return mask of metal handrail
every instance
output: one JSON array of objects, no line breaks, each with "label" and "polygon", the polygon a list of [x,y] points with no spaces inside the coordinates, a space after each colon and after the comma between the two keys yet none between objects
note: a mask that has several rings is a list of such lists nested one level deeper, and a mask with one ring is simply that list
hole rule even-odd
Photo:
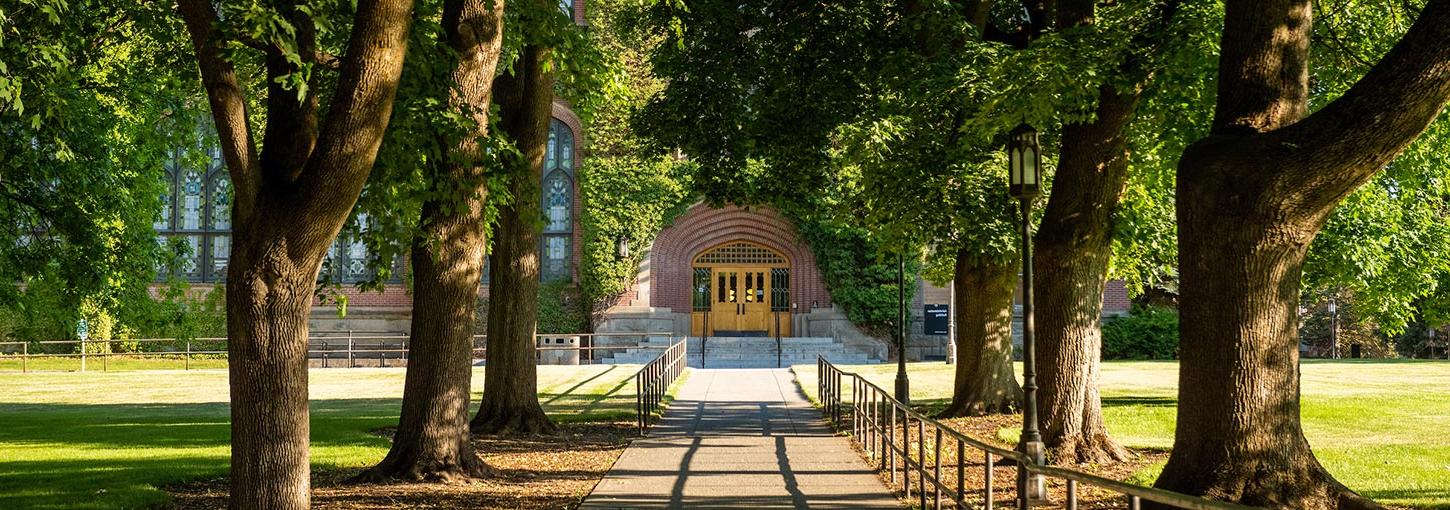
[{"label": "metal handrail", "polygon": [[[225,337],[203,337],[188,340],[164,338],[96,340],[59,340],[30,342],[16,341],[0,341],[0,361],[19,358],[22,372],[28,372],[29,359],[76,358],[81,361],[81,371],[85,370],[87,358],[101,359],[103,372],[108,370],[108,360],[113,357],[143,358],[184,356],[184,367],[189,370],[193,356],[226,356],[229,351],[216,349],[200,350],[194,348],[197,344],[210,345],[228,342]],[[309,336],[307,354],[309,358],[320,357],[324,368],[329,368],[334,358],[345,360],[347,367],[356,367],[360,354],[365,361],[376,358],[382,367],[384,357],[391,355],[406,361],[410,336],[405,334],[381,334],[377,331],[359,335],[352,331],[318,332],[319,336]],[[632,346],[593,346],[587,346],[535,346],[536,352],[576,350],[589,353],[588,362],[594,363],[594,351],[631,349],[648,350],[669,348],[642,345]],[[176,343],[176,348],[164,350],[131,352],[114,352],[109,350],[90,352],[89,346],[107,346],[122,343],[139,344]],[[536,334],[534,338],[568,336],[593,337],[636,337],[667,336],[673,338],[673,334],[662,332],[612,332],[607,333],[555,334]],[[32,353],[29,348],[33,345],[76,345],[80,347],[79,352],[63,353]],[[472,348],[475,356],[486,355],[486,345]],[[18,353],[4,353],[4,346],[19,346]],[[487,335],[472,335],[475,343]]]},{"label": "metal handrail", "polygon": [[[1027,509],[1025,485],[1029,473],[1066,480],[1066,509],[1078,509],[1078,485],[1083,484],[1127,496],[1129,509],[1138,510],[1143,500],[1189,510],[1249,510],[1257,508],[1126,483],[1067,468],[1037,464],[1026,454],[977,440],[914,410],[894,398],[892,394],[857,374],[843,371],[818,355],[818,393],[823,410],[835,427],[845,430],[842,422],[850,420],[850,435],[870,461],[880,460],[879,470],[888,471],[891,484],[900,482],[907,501],[912,498],[912,477],[914,473],[920,508],[941,508],[943,496],[960,507],[974,505],[966,497],[964,480],[966,451],[968,447],[982,453],[984,461],[984,507],[989,510],[994,506],[993,471],[997,460],[1008,459],[1017,467],[1016,507]],[[947,440],[956,443],[956,487],[950,487],[942,478],[942,449]],[[848,410],[842,394],[843,380],[849,380],[851,393]],[[916,459],[912,458],[912,422],[915,421]],[[933,455],[927,456],[928,426],[931,430]]]},{"label": "metal handrail", "polygon": [[683,371],[686,365],[686,339],[671,343],[667,349],[640,369],[635,375],[637,424],[641,435],[644,435],[652,424],[651,419],[656,408],[661,404],[668,389]]}]

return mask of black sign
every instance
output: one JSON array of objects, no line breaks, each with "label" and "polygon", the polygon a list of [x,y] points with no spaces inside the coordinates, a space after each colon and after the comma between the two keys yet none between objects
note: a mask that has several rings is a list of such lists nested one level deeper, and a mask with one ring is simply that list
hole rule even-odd
[{"label": "black sign", "polygon": [[924,335],[945,335],[949,334],[949,306],[945,304],[926,304],[924,307]]}]

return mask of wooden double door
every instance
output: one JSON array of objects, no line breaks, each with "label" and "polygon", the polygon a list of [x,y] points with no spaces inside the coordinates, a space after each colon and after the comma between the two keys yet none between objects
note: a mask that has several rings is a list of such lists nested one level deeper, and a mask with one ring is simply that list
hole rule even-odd
[{"label": "wooden double door", "polygon": [[773,284],[772,267],[754,266],[720,266],[710,268],[710,304],[706,326],[710,334],[716,336],[775,336],[778,320],[781,334],[788,335],[790,316],[788,312],[772,311]]}]

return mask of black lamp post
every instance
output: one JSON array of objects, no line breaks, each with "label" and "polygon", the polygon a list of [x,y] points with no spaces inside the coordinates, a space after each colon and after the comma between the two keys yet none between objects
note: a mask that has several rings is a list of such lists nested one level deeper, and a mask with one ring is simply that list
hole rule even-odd
[{"label": "black lamp post", "polygon": [[898,311],[895,331],[898,363],[894,391],[896,400],[908,405],[910,400],[909,391],[909,383],[907,374],[905,357],[906,353],[905,347],[907,327],[905,323],[906,311],[904,288],[904,255],[899,255],[898,262]]},{"label": "black lamp post", "polygon": [[1327,309],[1331,316],[1331,329],[1330,333],[1331,349],[1331,357],[1334,359],[1340,359],[1337,322],[1338,324],[1338,309],[1335,297],[1331,296],[1327,306]]},{"label": "black lamp post", "polygon": [[[1040,193],[1041,173],[1041,157],[1037,130],[1026,124],[1021,124],[1011,132],[1007,148],[1009,160],[1009,195],[1019,200],[1022,265],[1023,359],[1024,398],[1023,409],[1023,428],[1020,440],[1020,449],[1038,465],[1045,464],[1044,446],[1038,425],[1034,327],[1034,314],[1030,213],[1033,199]],[[1025,509],[1033,503],[1047,501],[1045,479],[1040,475],[1027,475],[1026,470],[1019,470],[1019,494],[1025,494],[1026,498],[1019,498],[1019,507]]]}]

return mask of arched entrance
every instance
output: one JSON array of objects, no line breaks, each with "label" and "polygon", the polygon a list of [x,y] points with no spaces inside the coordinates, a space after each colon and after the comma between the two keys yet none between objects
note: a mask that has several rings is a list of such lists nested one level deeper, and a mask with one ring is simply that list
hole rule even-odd
[{"label": "arched entrance", "polygon": [[706,336],[790,336],[790,282],[791,262],[780,252],[753,242],[737,240],[724,243],[702,251],[693,260],[692,334]]}]

